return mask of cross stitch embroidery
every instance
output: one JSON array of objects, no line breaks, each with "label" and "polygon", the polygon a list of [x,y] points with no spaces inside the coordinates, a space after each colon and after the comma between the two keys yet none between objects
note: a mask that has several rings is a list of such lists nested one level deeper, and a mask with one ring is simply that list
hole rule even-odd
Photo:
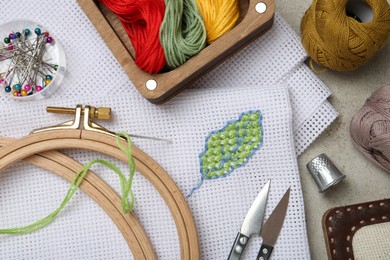
[{"label": "cross stitch embroidery", "polygon": [[257,110],[255,111],[249,111],[241,114],[238,120],[228,121],[226,125],[221,129],[210,133],[206,140],[204,151],[199,155],[200,161],[200,170],[201,176],[196,186],[192,188],[188,196],[191,196],[195,190],[200,188],[204,180],[216,179],[227,176],[237,168],[243,166],[263,144],[263,137],[262,116],[261,111]]}]

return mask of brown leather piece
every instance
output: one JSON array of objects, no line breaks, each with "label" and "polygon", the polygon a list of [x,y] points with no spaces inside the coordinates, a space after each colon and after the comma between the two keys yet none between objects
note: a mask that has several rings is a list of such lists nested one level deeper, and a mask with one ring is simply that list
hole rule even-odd
[{"label": "brown leather piece", "polygon": [[386,199],[369,202],[333,208],[328,210],[323,216],[322,223],[327,250],[329,259],[336,260],[351,260],[355,259],[353,253],[352,242],[354,234],[361,228],[365,226],[381,223],[388,222],[390,221],[390,199]]}]

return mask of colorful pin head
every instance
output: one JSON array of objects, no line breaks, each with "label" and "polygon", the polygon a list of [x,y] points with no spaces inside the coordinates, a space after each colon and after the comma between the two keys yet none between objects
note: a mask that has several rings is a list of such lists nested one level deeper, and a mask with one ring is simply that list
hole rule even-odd
[{"label": "colorful pin head", "polygon": [[24,31],[24,35],[27,36],[31,34],[31,33],[30,29],[27,28],[22,31]]},{"label": "colorful pin head", "polygon": [[35,32],[36,35],[40,35],[41,33],[41,29],[39,28],[35,28],[34,32]]},{"label": "colorful pin head", "polygon": [[51,37],[47,37],[46,42],[50,44],[51,43],[53,42],[53,38]]}]

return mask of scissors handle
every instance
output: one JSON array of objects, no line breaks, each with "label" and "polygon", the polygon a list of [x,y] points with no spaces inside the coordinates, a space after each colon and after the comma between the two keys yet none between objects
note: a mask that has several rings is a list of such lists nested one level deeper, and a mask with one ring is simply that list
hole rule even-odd
[{"label": "scissors handle", "polygon": [[273,246],[269,245],[262,243],[264,244],[262,244],[257,257],[256,260],[267,260],[269,259],[274,248]]},{"label": "scissors handle", "polygon": [[248,242],[249,238],[239,232],[238,233],[235,240],[228,257],[228,260],[238,260],[241,256]]}]

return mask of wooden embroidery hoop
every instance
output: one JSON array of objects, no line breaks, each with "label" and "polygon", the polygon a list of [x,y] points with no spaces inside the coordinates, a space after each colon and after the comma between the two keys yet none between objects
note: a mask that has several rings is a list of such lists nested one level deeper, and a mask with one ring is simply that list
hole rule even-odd
[{"label": "wooden embroidery hoop", "polygon": [[[82,183],[81,182],[80,189],[82,190],[99,204],[111,218],[121,232],[133,253],[134,259],[156,259],[153,249],[142,227],[133,213],[127,214],[123,214],[120,207],[121,200],[114,190],[92,171],[89,171]],[[49,152],[45,152],[25,158],[24,161],[39,167],[50,171],[70,181],[74,178],[75,172],[79,171],[84,166],[63,154],[56,151],[51,151]],[[6,146],[15,141],[15,139],[7,138],[0,138],[0,147]]]},{"label": "wooden embroidery hoop", "polygon": [[[92,121],[94,108],[86,105],[83,111],[81,104],[75,108],[75,119],[56,126],[38,130],[27,136],[15,141],[10,141],[10,139],[4,139],[0,142],[7,145],[0,149],[0,170],[20,160],[30,157],[28,160],[37,160],[30,156],[39,154],[52,162],[58,163],[53,165],[54,168],[58,167],[58,171],[65,169],[57,166],[68,164],[64,162],[65,158],[57,153],[53,153],[52,150],[71,148],[79,148],[96,151],[109,155],[122,161],[127,163],[127,157],[118,147],[113,133]],[[133,146],[132,154],[137,166],[137,171],[150,181],[153,186],[158,190],[170,210],[176,225],[180,243],[180,251],[182,259],[199,259],[199,244],[195,224],[188,206],[184,198],[179,189],[165,170],[156,162],[150,157],[135,146]],[[136,259],[151,259],[146,257],[156,258],[150,251],[151,245],[142,228],[134,219],[129,220],[135,228],[132,231],[125,228],[121,229],[122,234],[129,231],[129,238],[137,237],[136,241],[128,242],[130,248]],[[88,182],[84,184],[87,187],[89,183],[101,192],[99,193],[91,187],[89,192],[94,194],[96,200],[102,200],[100,204],[104,203],[107,209],[110,207],[103,197],[103,186],[99,186],[103,181],[95,183],[96,178],[92,175],[87,175]],[[123,225],[123,221],[119,221],[116,217],[114,221],[117,225]],[[108,199],[114,205],[113,197],[111,195]],[[79,170],[74,164],[73,173]],[[122,141],[122,145],[126,146],[125,141]],[[81,120],[84,113],[83,125]],[[113,191],[110,189],[106,195]],[[117,212],[111,215],[119,215]],[[135,233],[133,237],[131,233]]]}]

